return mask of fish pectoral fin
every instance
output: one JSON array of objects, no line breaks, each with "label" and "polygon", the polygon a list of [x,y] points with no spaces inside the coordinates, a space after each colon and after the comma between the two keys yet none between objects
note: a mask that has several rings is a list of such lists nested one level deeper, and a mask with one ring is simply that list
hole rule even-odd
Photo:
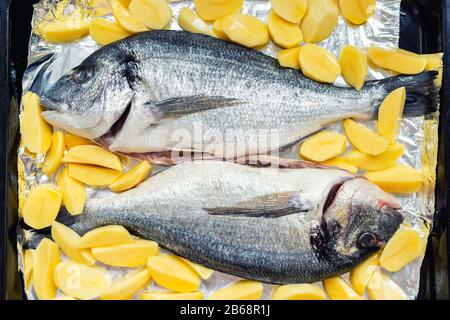
[{"label": "fish pectoral fin", "polygon": [[311,206],[303,201],[302,200],[300,192],[285,192],[281,193],[277,193],[254,198],[248,201],[236,203],[236,206],[230,207],[226,207],[204,208],[208,213],[212,215],[237,216],[255,217],[272,218],[276,218],[292,214],[306,212],[310,210]]},{"label": "fish pectoral fin", "polygon": [[196,113],[209,110],[216,109],[238,105],[238,104],[243,103],[239,100],[234,98],[228,98],[221,96],[196,95],[192,96],[185,96],[177,97],[155,102],[147,102],[148,106],[155,109],[158,120],[163,120],[169,118],[175,118],[190,114]]}]

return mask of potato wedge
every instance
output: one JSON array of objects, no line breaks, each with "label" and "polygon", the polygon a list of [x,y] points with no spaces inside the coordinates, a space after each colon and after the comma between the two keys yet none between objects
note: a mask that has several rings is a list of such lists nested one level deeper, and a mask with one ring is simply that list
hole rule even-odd
[{"label": "potato wedge", "polygon": [[341,68],[336,58],[333,54],[325,49],[318,46],[314,44],[308,44],[303,46],[299,54],[299,58],[301,69],[304,75],[318,82],[327,83],[331,83],[335,82],[337,78],[341,73]]},{"label": "potato wedge", "polygon": [[292,23],[298,24],[304,16],[306,12],[308,4],[308,0],[269,0],[273,11],[279,16],[285,20]]},{"label": "potato wedge", "polygon": [[373,274],[367,285],[368,294],[371,300],[406,300],[407,296],[403,291],[394,281],[389,278],[389,276],[383,273],[377,268]]},{"label": "potato wedge", "polygon": [[111,5],[112,12],[117,24],[125,30],[132,34],[143,32],[148,30],[143,23],[132,15],[129,10],[125,7],[117,0],[112,0],[110,5]]},{"label": "potato wedge", "polygon": [[297,46],[299,46],[303,39],[302,33],[298,25],[285,20],[276,14],[275,12],[271,11],[268,17],[268,27],[271,38],[274,43],[281,47],[286,48],[291,48]]},{"label": "potato wedge", "polygon": [[98,44],[102,45],[106,45],[117,41],[125,38],[131,35],[131,34],[117,24],[111,21],[105,19],[99,18],[94,18],[91,22],[89,26],[89,31],[90,35]]},{"label": "potato wedge", "polygon": [[374,14],[376,6],[376,0],[339,0],[340,7],[342,14],[347,20],[356,25],[360,25],[366,23],[370,16]]},{"label": "potato wedge", "polygon": [[355,166],[346,159],[348,158],[341,157],[337,157],[321,162],[324,165],[336,167],[350,172],[351,173],[356,174],[359,168]]},{"label": "potato wedge", "polygon": [[33,269],[32,278],[33,288],[39,300],[50,300],[55,298],[56,294],[56,286],[53,277],[54,271],[60,260],[59,248],[57,244],[45,237],[39,244],[35,251],[33,259]]},{"label": "potato wedge", "polygon": [[156,256],[159,252],[159,247],[157,243],[153,241],[143,240],[136,240],[130,243],[110,246],[92,248],[92,255],[101,262],[107,265],[118,267],[138,267],[146,265],[147,261],[150,256]]},{"label": "potato wedge", "polygon": [[69,163],[67,167],[68,167],[68,175],[72,178],[89,185],[98,187],[107,186],[111,184],[115,181],[122,175],[121,171],[111,169],[92,165],[79,164],[75,163]]},{"label": "potato wedge", "polygon": [[335,132],[329,131],[322,131],[306,139],[302,144],[300,148],[300,155],[305,158],[312,161],[321,162],[331,159],[340,155],[345,152],[347,138],[343,135]]},{"label": "potato wedge", "polygon": [[53,132],[52,142],[51,146],[46,156],[42,169],[44,173],[48,176],[50,176],[56,172],[59,168],[61,164],[61,161],[64,155],[65,149],[64,133],[60,131]]},{"label": "potato wedge", "polygon": [[376,271],[379,260],[380,254],[376,252],[363,262],[353,269],[350,273],[350,282],[352,286],[356,293],[362,296],[366,288],[367,284],[375,271]]},{"label": "potato wedge", "polygon": [[357,150],[354,150],[346,154],[345,157],[350,163],[357,167],[361,169],[372,171],[376,170],[380,170],[388,168],[394,165],[397,161],[403,154],[405,149],[404,145],[398,143],[388,144],[387,150],[382,153],[376,156],[367,155]]},{"label": "potato wedge", "polygon": [[342,49],[339,59],[339,62],[342,70],[342,74],[346,82],[353,87],[358,91],[360,91],[364,84],[367,76],[368,71],[367,56],[358,49],[352,46],[348,45]]},{"label": "potato wedge", "polygon": [[77,249],[89,248],[93,248],[111,246],[124,244],[131,243],[134,241],[129,233],[123,226],[115,225],[107,225],[109,226],[100,227],[90,231],[83,235],[80,240],[76,244]]},{"label": "potato wedge", "polygon": [[178,18],[178,23],[180,27],[184,30],[189,32],[209,35],[214,36],[213,32],[207,24],[193,11],[186,7],[180,10]]},{"label": "potato wedge", "polygon": [[264,46],[269,42],[269,32],[267,26],[257,18],[252,16],[239,14],[233,14],[221,19],[221,24],[220,22],[223,31],[227,36],[230,40],[244,46],[252,48],[256,48]]},{"label": "potato wedge", "polygon": [[70,149],[76,146],[83,145],[96,145],[95,143],[87,139],[68,133],[65,133],[64,136],[65,143],[66,145],[66,149]]},{"label": "potato wedge", "polygon": [[420,73],[424,71],[427,64],[427,59],[424,58],[417,55],[416,56],[404,53],[396,50],[386,49],[378,47],[370,47],[368,50],[368,55],[371,60],[374,64],[383,68],[403,74],[416,74]]},{"label": "potato wedge", "polygon": [[155,29],[159,30],[164,28],[165,26],[169,24],[172,18],[172,10],[170,6],[166,0],[132,0],[129,6],[129,9],[132,15],[148,28],[151,29]]},{"label": "potato wedge", "polygon": [[201,18],[206,21],[212,21],[220,19],[231,14],[238,13],[241,9],[243,5],[244,0],[193,0],[196,10]]},{"label": "potato wedge", "polygon": [[360,151],[365,154],[374,156],[379,155],[386,151],[389,145],[387,140],[380,136],[376,133],[365,126],[350,119],[346,119],[344,122],[344,129],[348,139],[353,146]]},{"label": "potato wedge", "polygon": [[401,164],[396,164],[396,165],[382,170],[372,171],[366,172],[365,177],[372,182],[377,185],[384,190],[388,192],[397,193],[411,193],[419,191],[421,187],[423,182],[422,175],[421,171],[414,169],[407,165]]},{"label": "potato wedge", "polygon": [[32,283],[33,265],[34,254],[35,250],[33,249],[28,249],[23,251],[23,273],[25,288],[25,290],[29,290],[31,283]]},{"label": "potato wedge", "polygon": [[212,29],[213,29],[213,33],[215,37],[224,40],[230,40],[226,34],[223,30],[221,24],[221,19],[214,21]]},{"label": "potato wedge", "polygon": [[335,278],[330,278],[323,281],[323,285],[326,292],[331,300],[362,300],[362,297],[355,292],[342,278],[338,277],[333,277]]},{"label": "potato wedge", "polygon": [[378,116],[377,128],[379,133],[386,139],[392,142],[396,140],[399,130],[401,120],[406,99],[406,91],[405,87],[401,87],[391,92],[384,100],[381,105],[379,109]]},{"label": "potato wedge", "polygon": [[63,199],[63,203],[65,207],[69,214],[74,215],[78,215],[82,213],[87,199],[87,193],[85,184],[69,176],[67,168],[65,169],[57,175],[57,183],[58,189],[62,194]]},{"label": "potato wedge", "polygon": [[262,296],[263,292],[263,285],[259,282],[248,280],[240,280],[226,287],[220,289],[212,293],[208,298],[208,300],[260,300]]},{"label": "potato wedge", "polygon": [[184,293],[170,292],[158,291],[154,291],[152,292],[143,292],[140,297],[141,300],[203,300],[203,293],[199,291],[195,292]]},{"label": "potato wedge", "polygon": [[301,28],[305,42],[314,43],[327,39],[333,32],[338,22],[339,10],[333,0],[308,0],[308,7],[305,15],[301,23]]},{"label": "potato wedge", "polygon": [[89,33],[89,22],[85,19],[70,19],[65,20],[61,21],[57,21],[46,23],[43,29],[42,36],[46,41],[56,43],[61,43],[74,41],[82,38]]},{"label": "potato wedge", "polygon": [[326,300],[326,295],[324,291],[320,287],[310,284],[293,284],[289,285],[283,285],[277,288],[272,298],[274,300]]},{"label": "potato wedge", "polygon": [[186,259],[180,257],[180,259],[184,262],[196,272],[203,280],[207,280],[214,272],[214,270],[207,268],[198,264],[192,262]]},{"label": "potato wedge", "polygon": [[62,201],[62,194],[51,186],[49,185],[39,185],[30,191],[26,199],[22,212],[25,223],[35,229],[42,229],[50,226],[55,221],[60,209]]},{"label": "potato wedge", "polygon": [[134,167],[129,171],[125,173],[121,176],[113,183],[108,187],[114,192],[119,192],[123,191],[128,190],[136,186],[148,178],[151,173],[152,169],[152,165],[146,161],[142,161]]},{"label": "potato wedge", "polygon": [[300,64],[299,57],[300,51],[302,47],[301,46],[297,46],[292,48],[291,48],[280,51],[277,54],[277,59],[281,66],[298,70],[300,69]]},{"label": "potato wedge", "polygon": [[62,161],[66,163],[73,163],[90,164],[121,171],[123,170],[122,164],[120,158],[115,154],[102,148],[103,147],[92,145],[81,145],[70,149],[64,157]]},{"label": "potato wedge", "polygon": [[137,292],[147,285],[151,278],[150,273],[146,268],[142,270],[136,270],[115,281],[109,289],[99,297],[103,300],[127,300],[131,299],[135,296]]}]

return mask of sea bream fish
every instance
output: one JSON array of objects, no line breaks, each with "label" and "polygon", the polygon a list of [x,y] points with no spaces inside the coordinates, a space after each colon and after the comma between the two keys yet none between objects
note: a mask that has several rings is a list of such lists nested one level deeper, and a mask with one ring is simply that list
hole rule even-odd
[{"label": "sea bream fish", "polygon": [[97,141],[114,151],[149,159],[174,151],[196,152],[218,158],[241,157],[247,155],[261,154],[294,144],[303,138],[343,118],[371,119],[376,117],[378,107],[387,94],[396,88],[405,86],[407,90],[407,102],[404,111],[405,116],[418,115],[433,111],[436,105],[437,90],[432,82],[437,72],[427,72],[412,76],[399,76],[378,81],[367,82],[360,92],[353,89],[318,83],[305,77],[296,70],[281,67],[276,60],[260,52],[208,36],[179,31],[150,31],[133,36],[101,48],[47,89],[41,92],[41,103],[48,110],[42,113],[46,121],[77,135]]},{"label": "sea bream fish", "polygon": [[363,261],[387,242],[403,222],[403,215],[398,200],[363,178],[359,178],[343,170],[306,165],[298,161],[289,161],[287,166],[282,163],[282,168],[261,168],[214,160],[199,160],[170,167],[133,189],[106,199],[89,199],[82,215],[74,216],[61,213],[58,219],[81,235],[95,228],[107,225],[122,225],[134,234],[142,238],[156,241],[161,246],[180,256],[215,270],[248,279],[277,284],[300,283],[309,283],[345,273]]}]

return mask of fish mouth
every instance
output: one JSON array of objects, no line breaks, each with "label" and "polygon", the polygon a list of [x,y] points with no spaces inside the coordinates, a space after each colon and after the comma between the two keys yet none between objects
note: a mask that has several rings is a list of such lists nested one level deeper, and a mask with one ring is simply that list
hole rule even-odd
[{"label": "fish mouth", "polygon": [[68,109],[68,104],[58,101],[56,101],[43,95],[43,96],[40,97],[40,104],[48,110],[59,112],[61,112]]}]

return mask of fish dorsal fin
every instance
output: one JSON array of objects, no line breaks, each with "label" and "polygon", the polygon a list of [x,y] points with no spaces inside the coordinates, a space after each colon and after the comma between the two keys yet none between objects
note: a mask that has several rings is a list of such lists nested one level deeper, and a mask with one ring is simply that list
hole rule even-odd
[{"label": "fish dorsal fin", "polygon": [[302,200],[300,192],[288,192],[276,193],[254,198],[244,202],[240,202],[232,207],[226,207],[204,208],[208,213],[212,215],[237,216],[255,217],[276,218],[292,214],[307,212],[311,209],[311,205]]},{"label": "fish dorsal fin", "polygon": [[155,109],[159,119],[162,120],[169,118],[175,118],[190,114],[201,112],[209,110],[223,108],[238,105],[242,103],[240,100],[233,98],[228,98],[221,96],[196,95],[192,96],[182,96],[154,102],[149,102],[145,105]]}]

